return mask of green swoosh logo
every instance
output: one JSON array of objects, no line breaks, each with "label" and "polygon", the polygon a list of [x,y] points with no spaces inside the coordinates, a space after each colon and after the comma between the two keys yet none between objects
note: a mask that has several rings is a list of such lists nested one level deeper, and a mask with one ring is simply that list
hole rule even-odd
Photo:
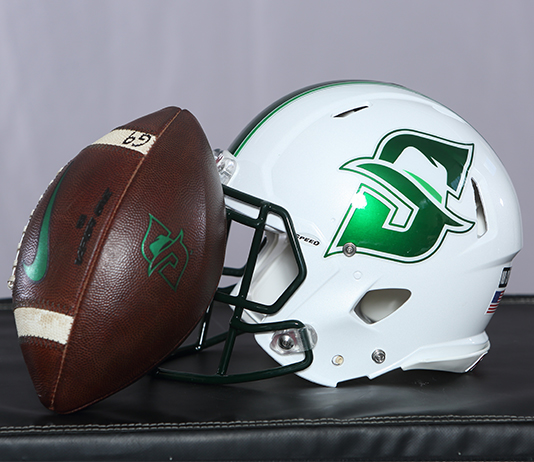
[{"label": "green swoosh logo", "polygon": [[49,232],[50,220],[52,213],[53,207],[57,193],[67,171],[65,171],[54,191],[47,206],[41,226],[36,255],[32,264],[28,265],[24,262],[23,263],[24,270],[26,274],[32,281],[37,282],[43,278],[46,272],[48,264],[49,248]]}]

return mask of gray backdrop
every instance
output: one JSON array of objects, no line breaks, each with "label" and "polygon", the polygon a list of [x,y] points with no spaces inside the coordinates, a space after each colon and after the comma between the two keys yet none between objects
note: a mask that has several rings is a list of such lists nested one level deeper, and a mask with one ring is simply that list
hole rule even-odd
[{"label": "gray backdrop", "polygon": [[447,0],[363,1],[331,0],[129,0],[47,0],[0,0],[0,212],[0,296],[10,296],[6,284],[22,229],[37,200],[57,171],[84,147],[117,126],[171,104],[190,109],[201,122],[213,147],[226,147],[249,120],[270,103],[289,92],[309,84],[338,79],[368,79],[395,82],[424,93],[458,112],[483,134],[502,159],[514,183],[522,206],[525,248],[516,260],[508,293],[534,293],[530,270],[534,251],[531,238],[534,228],[531,138],[533,129],[534,83],[534,1]]}]

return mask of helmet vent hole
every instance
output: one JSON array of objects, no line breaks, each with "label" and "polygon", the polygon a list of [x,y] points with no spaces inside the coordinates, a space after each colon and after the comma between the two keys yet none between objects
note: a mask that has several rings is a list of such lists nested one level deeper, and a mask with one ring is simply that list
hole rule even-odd
[{"label": "helmet vent hole", "polygon": [[483,203],[477,183],[473,179],[472,182],[474,193],[474,198],[476,207],[477,227],[477,235],[480,239],[487,231],[487,222],[486,215]]},{"label": "helmet vent hole", "polygon": [[355,314],[364,321],[369,324],[373,324],[386,318],[399,309],[411,297],[411,291],[404,289],[382,289],[370,291],[359,301],[354,310]]},{"label": "helmet vent hole", "polygon": [[334,116],[334,118],[344,118],[349,116],[353,114],[369,107],[370,106],[362,106],[360,107],[354,108],[347,111],[345,111]]}]

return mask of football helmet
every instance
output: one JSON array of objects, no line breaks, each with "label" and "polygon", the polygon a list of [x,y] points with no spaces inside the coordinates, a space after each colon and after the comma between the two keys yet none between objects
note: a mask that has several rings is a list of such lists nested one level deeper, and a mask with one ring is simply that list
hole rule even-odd
[{"label": "football helmet", "polygon": [[[491,347],[485,330],[507,286],[513,258],[522,247],[521,215],[514,188],[500,160],[482,136],[462,118],[436,101],[397,85],[358,81],[336,81],[308,87],[284,97],[260,113],[225,151],[216,151],[218,169],[225,188],[228,219],[255,228],[248,260],[243,270],[224,270],[238,278],[236,286],[220,290],[215,298],[235,307],[229,332],[214,341],[226,340],[220,369],[214,377],[201,378],[160,369],[163,376],[200,381],[241,381],[293,372],[308,380],[328,387],[358,377],[374,378],[394,369],[431,369],[456,372],[470,371]],[[260,346],[281,366],[268,372],[227,376],[226,370],[236,334],[252,332]],[[201,339],[195,348],[215,343]]]}]

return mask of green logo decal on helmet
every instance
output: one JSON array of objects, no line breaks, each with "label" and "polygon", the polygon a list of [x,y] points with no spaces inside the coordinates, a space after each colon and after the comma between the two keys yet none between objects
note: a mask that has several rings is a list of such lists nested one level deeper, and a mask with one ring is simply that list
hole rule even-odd
[{"label": "green logo decal on helmet", "polygon": [[456,199],[461,197],[472,161],[474,145],[455,142],[411,130],[400,130],[389,133],[381,140],[372,158],[356,158],[341,166],[340,170],[355,172],[364,178],[360,184],[337,231],[327,250],[325,257],[343,252],[344,244],[354,244],[356,252],[406,263],[417,262],[428,258],[440,247],[448,233],[464,233],[473,228],[474,223],[453,212],[447,205],[450,195]]}]

